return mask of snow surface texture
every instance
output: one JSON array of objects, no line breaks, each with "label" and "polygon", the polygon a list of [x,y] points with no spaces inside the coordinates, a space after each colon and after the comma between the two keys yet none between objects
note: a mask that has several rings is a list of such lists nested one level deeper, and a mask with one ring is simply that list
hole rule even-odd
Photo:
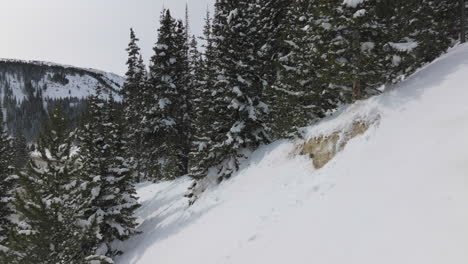
[{"label": "snow surface texture", "polygon": [[[99,76],[106,85],[115,91],[120,90],[124,82],[124,78],[115,74],[92,69],[85,69],[72,66],[56,64],[48,62],[12,60],[6,59],[0,59],[0,63],[16,63],[19,65],[32,65],[42,67],[40,75],[42,75],[41,79],[31,81],[32,88],[42,91],[43,98],[56,99],[65,98],[69,97],[82,99],[95,94],[95,89],[100,82],[95,76]],[[4,74],[4,80],[9,86],[9,87],[20,104],[27,96],[25,85],[24,74],[21,72],[16,72],[6,71]],[[69,82],[66,84],[54,81],[52,77],[62,70],[67,70],[65,77]],[[0,93],[3,93],[3,83],[0,83]],[[115,93],[117,99],[119,99],[118,93]]]},{"label": "snow surface texture", "polygon": [[344,0],[343,3],[343,5],[350,7],[357,7],[357,6],[367,0]]},{"label": "snow surface texture", "polygon": [[143,186],[138,189],[143,204],[138,213],[142,223],[140,228],[143,233],[121,245],[126,253],[116,261],[120,264],[151,264],[155,263],[174,264],[198,263],[211,264],[287,263],[352,264],[468,264],[468,102],[468,44],[454,49],[446,55],[426,67],[398,86],[388,89],[383,95],[345,107],[333,116],[306,131],[309,137],[325,134],[347,126],[356,119],[371,120],[380,115],[380,120],[363,135],[351,140],[343,151],[322,169],[315,171],[309,158],[302,156],[290,156],[299,142],[280,141],[257,150],[237,175],[217,188],[209,190],[189,209],[183,196],[191,180],[184,178],[177,181]]}]

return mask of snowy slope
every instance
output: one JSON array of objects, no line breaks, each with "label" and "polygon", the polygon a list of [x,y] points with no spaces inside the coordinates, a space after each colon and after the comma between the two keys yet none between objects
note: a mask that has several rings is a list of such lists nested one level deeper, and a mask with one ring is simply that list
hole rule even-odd
[{"label": "snowy slope", "polygon": [[118,264],[150,264],[154,263],[175,264],[197,263],[210,264],[286,263],[351,264],[468,264],[468,88],[468,46],[464,45],[454,49],[401,84],[388,90],[383,95],[343,108],[336,115],[307,130],[310,138],[346,127],[356,119],[362,120],[380,118],[365,134],[351,140],[343,151],[322,169],[315,170],[309,157],[291,155],[299,143],[282,141],[259,149],[235,178],[208,192],[189,209],[183,195],[191,180],[185,179],[140,187],[139,191],[143,205],[139,212],[142,234],[121,245],[126,253],[117,260]]},{"label": "snowy slope", "polygon": [[[108,91],[116,91],[120,90],[124,82],[124,78],[111,73],[90,69],[85,69],[72,66],[56,64],[55,63],[36,61],[26,61],[6,59],[0,59],[0,94],[7,93],[6,89],[10,90],[13,95],[18,101],[18,103],[22,102],[28,95],[27,87],[30,83],[34,92],[40,91],[43,98],[56,99],[71,97],[81,99],[95,93],[96,86],[100,85]],[[54,76],[60,76],[62,79],[55,79]]]}]

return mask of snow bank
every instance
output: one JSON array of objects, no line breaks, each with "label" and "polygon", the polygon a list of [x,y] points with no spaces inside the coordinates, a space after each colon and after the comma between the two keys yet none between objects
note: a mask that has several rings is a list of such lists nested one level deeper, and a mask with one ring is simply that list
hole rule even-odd
[{"label": "snow bank", "polygon": [[343,3],[343,5],[355,8],[356,7],[362,3],[366,1],[367,0],[344,0]]},{"label": "snow bank", "polygon": [[306,131],[310,138],[345,128],[356,119],[365,120],[380,117],[378,124],[370,127],[363,135],[353,138],[339,154],[320,170],[315,170],[307,156],[291,156],[299,142],[280,141],[257,150],[237,175],[217,188],[206,192],[190,209],[183,195],[191,180],[185,178],[177,181],[143,186],[139,190],[144,205],[139,212],[142,223],[140,228],[143,233],[121,246],[127,252],[116,261],[120,264],[149,264],[156,263],[173,264],[202,263],[206,264],[251,263],[282,264],[286,263],[355,264],[446,264],[468,264],[468,135],[468,45],[463,45],[429,65],[401,84],[386,91],[383,95],[342,108],[337,114]]}]

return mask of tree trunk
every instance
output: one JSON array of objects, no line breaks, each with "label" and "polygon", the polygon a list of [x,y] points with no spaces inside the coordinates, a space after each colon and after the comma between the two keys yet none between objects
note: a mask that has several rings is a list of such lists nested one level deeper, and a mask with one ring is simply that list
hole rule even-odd
[{"label": "tree trunk", "polygon": [[358,100],[362,99],[361,82],[359,79],[355,79],[353,82],[353,93],[352,91],[353,99],[352,97],[353,102]]}]

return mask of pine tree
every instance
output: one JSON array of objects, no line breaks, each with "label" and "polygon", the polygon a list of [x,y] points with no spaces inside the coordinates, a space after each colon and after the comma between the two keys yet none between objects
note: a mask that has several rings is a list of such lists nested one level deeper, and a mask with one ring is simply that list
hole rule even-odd
[{"label": "pine tree", "polygon": [[154,49],[155,54],[151,59],[151,64],[148,85],[148,92],[152,93],[145,109],[145,126],[148,132],[147,137],[153,147],[151,151],[153,166],[151,173],[155,179],[166,178],[174,178],[187,174],[188,168],[188,153],[190,137],[189,121],[189,102],[190,96],[188,88],[189,80],[188,58],[186,32],[183,23],[172,18],[169,10],[165,10],[161,17],[161,25],[159,32],[158,40]]},{"label": "pine tree", "polygon": [[83,168],[80,176],[86,187],[83,196],[89,198],[89,206],[85,208],[84,219],[89,221],[91,219],[95,220],[98,230],[94,235],[96,244],[89,244],[96,257],[113,257],[121,253],[110,245],[114,241],[122,241],[137,233],[136,228],[136,219],[133,214],[139,206],[137,202],[135,189],[128,160],[123,155],[126,151],[125,128],[118,105],[111,97],[108,102],[102,98],[101,89],[97,88],[97,95],[91,97],[89,101],[89,122],[83,127],[80,139],[83,164]]},{"label": "pine tree", "polygon": [[216,51],[215,67],[217,78],[214,83],[215,101],[219,110],[216,117],[216,136],[210,151],[216,155],[219,161],[214,165],[219,167],[219,180],[228,178],[238,169],[240,159],[244,156],[241,152],[252,150],[267,141],[262,120],[266,112],[266,106],[261,100],[261,92],[262,88],[253,66],[254,54],[255,50],[250,40],[252,36],[250,26],[253,18],[248,16],[248,1],[237,1],[221,0],[216,3],[216,14],[213,26],[213,38]]},{"label": "pine tree", "polygon": [[207,11],[203,36],[204,43],[203,48],[204,52],[198,60],[193,55],[191,60],[192,64],[191,68],[193,73],[193,84],[191,88],[193,92],[193,106],[192,110],[194,119],[193,122],[193,136],[191,142],[192,147],[190,154],[191,165],[190,168],[190,176],[195,179],[199,180],[205,177],[209,169],[213,164],[213,156],[209,148],[210,145],[214,139],[215,133],[215,127],[214,118],[217,114],[215,101],[211,98],[216,95],[216,91],[212,89],[216,78],[215,72],[213,71],[215,58],[215,52],[213,44],[212,27],[212,20],[208,11]]},{"label": "pine tree", "polygon": [[268,107],[262,100],[263,85],[262,78],[258,73],[257,50],[255,39],[256,38],[255,11],[250,1],[218,0],[215,4],[215,13],[211,29],[205,29],[205,35],[209,34],[207,46],[211,47],[206,50],[205,59],[201,79],[203,84],[198,93],[209,98],[198,102],[196,107],[197,117],[196,123],[205,131],[197,131],[194,141],[192,155],[197,161],[191,169],[191,176],[199,179],[192,188],[190,196],[195,196],[213,182],[219,182],[230,177],[238,170],[241,159],[245,158],[248,153],[269,140],[265,123]]},{"label": "pine tree", "polygon": [[21,169],[26,165],[29,158],[28,149],[28,147],[26,139],[22,133],[17,133],[15,138],[13,140],[13,148],[15,158],[13,163],[15,168]]},{"label": "pine tree", "polygon": [[[267,28],[273,28],[275,33],[270,37],[275,45],[268,44],[274,48],[273,63],[276,67],[271,70],[275,77],[267,88],[265,92],[270,108],[269,125],[273,139],[296,136],[299,128],[306,126],[323,117],[326,112],[336,107],[336,100],[332,99],[337,96],[321,82],[316,69],[319,67],[315,45],[317,40],[313,30],[315,19],[315,11],[316,1],[295,0],[289,3],[283,2],[284,6],[270,4],[270,8],[276,11],[282,22],[277,24],[267,23]],[[266,14],[268,9],[264,8]]]},{"label": "pine tree", "polygon": [[16,185],[16,179],[13,175],[14,173],[14,169],[13,165],[15,160],[14,154],[13,143],[11,138],[8,134],[3,121],[3,111],[0,106],[0,243],[7,238],[8,232],[12,227],[12,224],[10,218],[13,213],[12,202],[14,194],[13,192]]},{"label": "pine tree", "polygon": [[415,51],[417,55],[424,64],[435,59],[447,50],[458,38],[458,28],[460,27],[459,12],[459,7],[457,1],[447,0],[423,0],[419,7],[414,9],[413,19],[415,18],[414,26],[418,29],[413,31],[415,31],[415,39],[418,43],[418,46]]},{"label": "pine tree", "polygon": [[187,109],[185,121],[188,130],[189,136],[187,138],[186,153],[190,153],[187,157],[189,163],[188,166],[188,170],[189,174],[192,163],[192,158],[191,153],[193,145],[192,145],[196,135],[197,129],[196,119],[197,119],[196,111],[197,103],[201,101],[202,94],[199,93],[201,85],[200,75],[201,71],[202,63],[202,54],[198,50],[198,43],[196,37],[192,36],[189,44],[188,61],[188,78],[187,105]]},{"label": "pine tree", "polygon": [[10,237],[6,245],[8,249],[5,254],[1,255],[3,263],[21,264],[36,263],[83,263],[88,253],[81,247],[93,238],[87,235],[93,233],[92,226],[80,221],[83,215],[83,209],[86,205],[86,199],[81,195],[78,174],[82,167],[79,161],[79,154],[74,152],[72,142],[75,134],[67,131],[65,118],[62,111],[58,109],[52,113],[45,130],[40,139],[38,146],[39,156],[31,159],[25,172],[20,173],[19,180],[20,187],[15,202],[15,209],[19,216],[20,221]]},{"label": "pine tree", "polygon": [[418,1],[392,1],[388,0],[348,1],[337,0],[333,1],[317,0],[315,26],[311,23],[315,37],[315,46],[320,56],[316,58],[320,66],[316,67],[322,83],[327,83],[342,94],[338,98],[344,95],[347,102],[363,98],[378,93],[378,88],[389,83],[397,82],[417,69],[423,64],[433,60],[446,50],[457,36],[457,4],[453,1],[434,1],[430,0]]},{"label": "pine tree", "polygon": [[320,1],[319,11],[317,19],[321,25],[314,28],[321,41],[317,46],[318,51],[324,61],[325,67],[318,69],[318,73],[325,78],[332,87],[340,89],[346,95],[348,102],[365,98],[369,89],[375,89],[383,84],[380,77],[384,66],[381,62],[383,42],[381,43],[382,38],[377,38],[379,31],[383,26],[380,21],[376,16],[376,0],[362,1],[347,1],[335,0],[333,1]]},{"label": "pine tree", "polygon": [[143,118],[142,113],[144,105],[144,97],[147,74],[140,51],[140,49],[137,44],[138,40],[135,35],[135,34],[132,28],[130,31],[130,42],[127,49],[128,53],[128,60],[127,62],[128,70],[126,74],[126,81],[122,90],[124,106],[124,111],[125,121],[128,125],[129,130],[125,133],[128,135],[128,144],[127,148],[128,152],[126,155],[132,162],[134,171],[138,180],[141,181],[144,177],[145,158],[143,154],[146,151],[144,143],[142,122]]},{"label": "pine tree", "polygon": [[268,136],[265,127],[264,120],[266,116],[267,106],[262,100],[262,82],[256,71],[256,48],[252,40],[256,37],[253,23],[254,19],[250,1],[239,1],[221,0],[216,3],[216,11],[212,30],[214,48],[216,53],[213,64],[216,77],[213,88],[216,93],[213,97],[216,105],[215,128],[215,138],[210,150],[218,159],[213,167],[217,166],[219,171],[219,180],[230,177],[238,168],[240,159],[244,156],[242,152],[252,150],[264,143],[268,142]]}]

